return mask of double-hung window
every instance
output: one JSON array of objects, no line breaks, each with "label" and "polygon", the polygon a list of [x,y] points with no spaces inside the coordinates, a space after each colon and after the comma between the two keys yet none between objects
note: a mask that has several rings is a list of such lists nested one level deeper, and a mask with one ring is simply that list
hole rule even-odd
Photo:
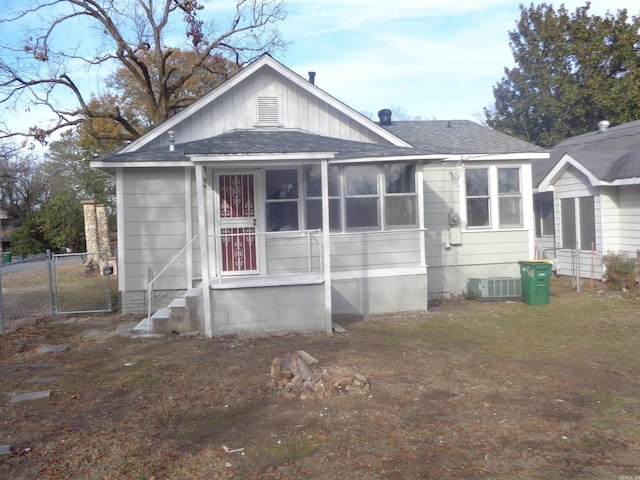
[{"label": "double-hung window", "polygon": [[497,169],[498,175],[499,222],[499,228],[519,227],[523,227],[522,208],[522,194],[520,176],[520,168],[516,167],[499,168]]},{"label": "double-hung window", "polygon": [[467,227],[472,229],[511,228],[518,228],[523,226],[523,199],[522,194],[521,171],[520,167],[473,167],[465,170],[465,186]]},{"label": "double-hung window", "polygon": [[467,222],[468,227],[490,227],[490,204],[489,181],[489,168],[473,168],[466,170],[465,176],[466,184],[466,200]]}]

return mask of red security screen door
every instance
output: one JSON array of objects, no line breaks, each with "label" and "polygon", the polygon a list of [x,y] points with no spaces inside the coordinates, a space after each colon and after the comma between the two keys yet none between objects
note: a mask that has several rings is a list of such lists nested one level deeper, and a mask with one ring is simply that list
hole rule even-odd
[{"label": "red security screen door", "polygon": [[256,223],[255,200],[255,181],[254,174],[220,174],[218,178],[220,233],[219,247],[221,254],[221,273],[225,275],[258,273]]}]

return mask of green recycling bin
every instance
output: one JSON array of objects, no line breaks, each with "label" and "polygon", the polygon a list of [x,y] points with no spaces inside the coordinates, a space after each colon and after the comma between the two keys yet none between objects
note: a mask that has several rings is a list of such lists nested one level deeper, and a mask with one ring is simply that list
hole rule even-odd
[{"label": "green recycling bin", "polygon": [[525,303],[529,305],[543,305],[549,303],[549,298],[551,271],[551,263],[547,260],[532,260],[528,261],[519,261],[521,276],[521,282],[522,292],[524,296]]},{"label": "green recycling bin", "polygon": [[9,263],[11,263],[12,259],[12,254],[8,252],[3,252],[1,258],[2,264]]}]

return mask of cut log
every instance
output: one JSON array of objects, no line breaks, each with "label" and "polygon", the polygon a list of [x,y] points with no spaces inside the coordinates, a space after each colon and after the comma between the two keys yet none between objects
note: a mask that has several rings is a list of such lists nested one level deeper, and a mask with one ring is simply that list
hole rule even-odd
[{"label": "cut log", "polygon": [[352,367],[334,366],[322,367],[318,365],[319,361],[303,350],[296,350],[273,360],[271,366],[270,379],[263,388],[264,393],[272,393],[281,395],[285,398],[299,398],[303,400],[312,400],[322,397],[329,397],[335,395],[343,395],[350,392],[357,393],[366,393],[370,391],[370,383],[367,377]]}]

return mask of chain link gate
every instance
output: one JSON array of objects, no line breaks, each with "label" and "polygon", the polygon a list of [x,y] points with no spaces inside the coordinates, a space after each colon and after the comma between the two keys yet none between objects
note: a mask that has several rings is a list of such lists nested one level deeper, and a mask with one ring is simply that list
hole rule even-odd
[{"label": "chain link gate", "polygon": [[111,293],[111,270],[108,264],[108,255],[104,253],[51,254],[44,254],[5,264],[0,264],[0,335],[4,336],[6,329],[14,329],[34,322],[49,315],[71,313],[91,313],[112,312]]},{"label": "chain link gate", "polygon": [[111,301],[110,275],[111,271],[108,265],[108,253],[85,253],[59,254],[53,255],[53,312],[57,314],[110,312],[112,308]]}]

